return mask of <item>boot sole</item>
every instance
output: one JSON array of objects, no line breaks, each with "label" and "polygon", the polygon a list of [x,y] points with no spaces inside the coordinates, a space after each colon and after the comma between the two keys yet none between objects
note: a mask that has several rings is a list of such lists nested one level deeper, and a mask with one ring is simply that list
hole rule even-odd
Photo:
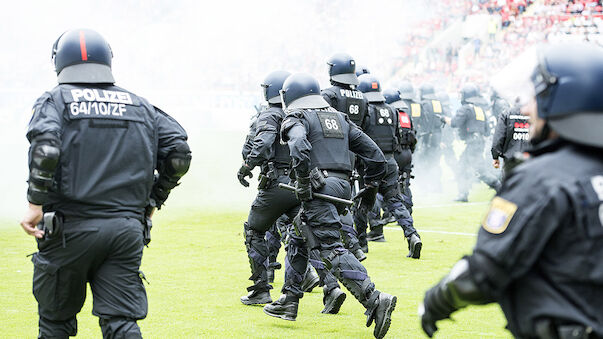
[{"label": "boot sole", "polygon": [[379,333],[374,333],[374,335],[377,339],[381,339],[385,336],[389,329],[391,322],[391,314],[394,310],[396,306],[397,301],[397,297],[393,295],[391,302],[388,306],[383,324],[383,325],[380,329]]},{"label": "boot sole", "polygon": [[415,259],[419,259],[421,256],[421,250],[423,247],[423,243],[419,242],[421,243],[415,244],[415,245],[408,255],[408,257]]},{"label": "boot sole", "polygon": [[272,313],[268,311],[265,309],[263,309],[264,313],[270,316],[278,318],[289,321],[296,321],[296,317],[293,317],[285,315],[278,314]]},{"label": "boot sole", "polygon": [[254,305],[267,304],[272,303],[272,299],[270,298],[265,298],[267,299],[255,300],[245,300],[241,299],[241,302],[246,305]]},{"label": "boot sole", "polygon": [[386,242],[385,238],[383,237],[385,236],[378,236],[380,237],[368,238],[367,239],[368,241],[377,242]]},{"label": "boot sole", "polygon": [[332,305],[328,310],[326,307],[321,312],[321,313],[326,314],[337,314],[339,311],[347,296],[344,292],[337,297]]}]

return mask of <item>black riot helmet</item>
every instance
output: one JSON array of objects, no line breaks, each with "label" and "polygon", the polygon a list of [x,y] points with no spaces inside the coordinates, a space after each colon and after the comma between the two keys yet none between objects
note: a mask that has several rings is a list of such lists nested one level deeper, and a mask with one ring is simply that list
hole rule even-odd
[{"label": "black riot helmet", "polygon": [[99,33],[89,29],[75,29],[63,33],[55,42],[52,49],[52,58],[57,74],[58,83],[115,83],[111,70],[111,62],[113,54],[109,45]]},{"label": "black riot helmet", "polygon": [[408,105],[404,102],[400,96],[400,91],[397,89],[390,88],[383,91],[383,95],[385,99],[385,102],[395,108],[403,111],[408,112]]},{"label": "black riot helmet", "polygon": [[435,90],[433,85],[429,83],[424,83],[426,84],[422,84],[419,90],[420,94],[420,98],[423,99],[436,100],[437,98],[435,94]]},{"label": "black riot helmet", "polygon": [[319,83],[314,77],[306,73],[297,73],[289,76],[285,81],[280,92],[283,105],[287,110],[298,109],[316,109],[329,107],[329,105],[322,97]]},{"label": "black riot helmet", "polygon": [[363,96],[370,102],[385,102],[385,99],[381,92],[381,88],[379,80],[371,74],[363,74],[358,78],[359,82],[358,89],[359,91],[363,92]]},{"label": "black riot helmet", "polygon": [[356,76],[359,76],[363,74],[370,74],[370,72],[367,67],[363,66],[359,66],[357,67],[356,68],[356,73],[355,71]]},{"label": "black riot helmet", "polygon": [[280,71],[275,71],[268,74],[261,85],[263,87],[264,97],[266,101],[270,104],[281,104],[280,91],[282,88],[283,84],[286,79],[291,73],[286,71],[278,70]]},{"label": "black riot helmet", "polygon": [[480,105],[482,103],[482,99],[480,95],[478,87],[475,84],[471,83],[466,83],[461,89],[461,103],[463,104],[467,103],[476,104]]},{"label": "black riot helmet", "polygon": [[603,85],[603,48],[592,44],[584,43],[565,43],[548,46],[539,52],[538,63],[531,77],[537,105],[537,113],[539,117],[546,120],[548,125],[563,138],[581,144],[598,147],[603,147],[603,96],[601,92]]},{"label": "black riot helmet", "polygon": [[414,88],[411,82],[407,80],[403,80],[398,86],[399,92],[400,90],[400,95],[401,99],[411,100],[415,98]]},{"label": "black riot helmet", "polygon": [[358,78],[355,72],[356,68],[355,60],[349,55],[344,53],[337,53],[330,58],[327,62],[329,66],[329,75],[332,82],[340,83],[350,85],[358,85]]}]

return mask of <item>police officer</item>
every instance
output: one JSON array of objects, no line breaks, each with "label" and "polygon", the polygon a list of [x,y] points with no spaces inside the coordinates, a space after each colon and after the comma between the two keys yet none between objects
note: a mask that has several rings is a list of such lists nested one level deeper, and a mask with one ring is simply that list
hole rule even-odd
[{"label": "police officer", "polygon": [[[160,208],[189,167],[191,156],[185,131],[175,120],[143,98],[115,85],[111,69],[112,52],[107,42],[95,30],[79,29],[64,32],[53,45],[52,56],[58,77],[58,86],[42,95],[35,103],[27,134],[30,143],[29,158],[29,186],[27,194],[29,209],[20,224],[27,233],[37,238],[39,251],[32,256],[34,266],[33,293],[38,303],[40,338],[66,338],[77,334],[77,314],[83,306],[86,295],[86,284],[90,283],[94,300],[92,313],[98,317],[104,338],[141,338],[137,320],[147,317],[147,297],[139,269],[144,245],[149,242],[150,220],[155,207]],[[154,180],[155,169],[159,176]]]},{"label": "police officer", "polygon": [[[306,252],[318,252],[325,265],[331,266],[336,276],[366,309],[367,325],[375,322],[374,334],[376,338],[384,338],[391,321],[391,314],[395,307],[397,298],[375,289],[364,267],[341,243],[339,231],[341,224],[340,213],[343,207],[323,200],[313,199],[313,191],[346,199],[350,199],[351,193],[350,178],[352,166],[348,150],[357,153],[366,165],[365,183],[375,184],[384,173],[385,157],[372,140],[353,124],[345,114],[336,111],[319,95],[320,89],[318,82],[310,75],[301,73],[292,75],[283,84],[282,97],[288,111],[287,117],[283,122],[281,130],[282,139],[288,143],[296,178],[296,197],[302,201],[301,226],[306,230],[304,240],[307,245]],[[285,293],[275,302],[264,307],[264,311],[271,316],[283,317],[287,314],[297,314],[299,296],[291,293]],[[374,190],[367,194],[367,200],[374,200]]]},{"label": "police officer", "polygon": [[[368,104],[361,92],[357,90],[358,80],[356,73],[356,64],[354,59],[350,55],[343,53],[337,53],[328,60],[330,82],[332,86],[321,91],[321,94],[328,104],[335,109],[348,115],[351,121],[361,128],[364,126]],[[366,259],[365,251],[368,251],[368,248],[361,249],[353,223],[352,213],[347,213],[341,217],[343,221],[342,231],[346,247],[361,261]],[[358,167],[353,154],[349,154],[353,159],[353,166]]]},{"label": "police officer", "polygon": [[499,118],[501,114],[507,111],[511,108],[509,104],[505,99],[501,97],[497,90],[493,90],[491,96],[491,100],[492,106],[491,111],[494,117],[497,119]]},{"label": "police officer", "polygon": [[289,179],[289,152],[286,145],[281,145],[278,134],[284,114],[281,107],[279,92],[284,81],[291,73],[284,71],[276,71],[269,74],[265,79],[262,85],[265,98],[268,104],[268,108],[260,113],[255,123],[255,134],[248,153],[237,175],[240,182],[243,186],[248,187],[247,177],[252,177],[252,170],[257,166],[261,167],[257,197],[253,203],[248,217],[248,221],[244,223],[245,237],[245,242],[252,273],[249,279],[253,281],[254,285],[248,288],[249,294],[241,297],[241,302],[247,305],[268,303],[272,301],[269,291],[272,287],[269,283],[268,270],[269,249],[266,237],[266,232],[274,227],[276,221],[282,215],[286,213],[291,220],[299,210],[299,202],[293,197],[277,187],[279,182],[287,183]]},{"label": "police officer", "polygon": [[383,93],[387,104],[394,108],[397,113],[398,130],[399,134],[398,136],[400,148],[394,153],[394,157],[398,166],[399,172],[399,183],[404,205],[412,216],[412,193],[410,189],[410,180],[412,177],[412,157],[417,141],[409,106],[401,99],[399,90],[395,89],[386,89]]},{"label": "police officer", "polygon": [[363,74],[370,74],[370,72],[367,67],[363,66],[359,66],[357,67],[356,68],[356,73],[355,71],[356,76],[359,76]]},{"label": "police officer", "polygon": [[522,154],[529,144],[529,124],[528,117],[520,113],[520,107],[516,105],[513,109],[504,111],[499,115],[493,139],[491,150],[493,161],[493,168],[500,168],[500,162],[499,158],[503,158],[503,172],[505,176],[517,165],[522,161]]},{"label": "police officer", "polygon": [[[398,121],[399,116],[395,109],[385,103],[385,98],[382,94],[380,83],[373,75],[366,74],[359,77],[360,84],[358,88],[362,91],[369,104],[368,116],[365,131],[375,142],[384,154],[387,160],[386,173],[377,190],[384,196],[384,208],[391,213],[402,228],[408,242],[409,252],[406,256],[419,259],[422,243],[416,230],[413,226],[413,219],[403,202],[398,183],[399,173],[398,166],[394,154],[401,149],[399,138],[400,130]],[[361,244],[365,238],[366,226],[366,213],[358,212],[355,220]],[[383,226],[370,231],[375,233],[382,232]]]},{"label": "police officer", "polygon": [[516,338],[603,338],[603,293],[603,213],[603,135],[600,128],[603,124],[603,97],[599,94],[603,82],[603,50],[598,46],[581,43],[566,43],[546,47],[542,52],[531,79],[535,92],[521,112],[530,116],[531,153],[533,158],[513,170],[492,202],[489,211],[482,224],[473,254],[460,260],[443,280],[426,293],[422,313],[422,327],[430,337],[437,329],[436,322],[449,317],[454,311],[469,304],[499,303],[508,321],[507,327]]},{"label": "police officer", "polygon": [[419,88],[422,116],[418,119],[421,124],[421,130],[418,137],[420,145],[420,172],[430,179],[427,183],[427,188],[436,192],[441,191],[441,173],[440,160],[442,153],[441,149],[442,133],[442,128],[444,124],[444,114],[442,105],[440,101],[436,96],[434,86],[429,83],[425,83]]},{"label": "police officer", "polygon": [[444,124],[442,128],[441,150],[444,160],[456,177],[463,174],[459,172],[458,160],[453,148],[454,142],[456,138],[454,129],[451,127],[452,111],[450,104],[450,98],[447,92],[442,91],[435,94],[442,105]]},{"label": "police officer", "polygon": [[484,110],[478,104],[481,99],[477,87],[471,83],[467,83],[461,90],[461,106],[451,121],[451,126],[458,129],[458,133],[461,140],[465,141],[466,147],[461,155],[459,159],[459,167],[465,168],[459,172],[464,174],[457,178],[459,194],[455,201],[468,202],[468,194],[475,176],[492,188],[497,189],[500,184],[499,180],[488,171],[485,161],[483,157],[485,142],[485,136],[489,135],[489,131]]}]

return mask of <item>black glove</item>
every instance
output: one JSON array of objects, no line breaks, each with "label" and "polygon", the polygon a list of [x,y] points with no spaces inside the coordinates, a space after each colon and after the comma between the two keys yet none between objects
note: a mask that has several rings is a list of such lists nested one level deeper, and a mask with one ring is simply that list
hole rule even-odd
[{"label": "black glove", "polygon": [[245,162],[238,171],[237,176],[240,183],[245,187],[249,187],[249,182],[245,180],[246,177],[253,178],[253,173],[252,175],[251,169]]},{"label": "black glove", "polygon": [[361,190],[358,193],[352,200],[359,200],[359,210],[364,213],[370,211],[373,207],[375,203],[376,199],[376,195],[378,191],[378,183],[367,183],[365,187]]},{"label": "black glove", "polygon": [[307,201],[312,199],[312,190],[310,182],[310,177],[308,176],[306,177],[299,177],[297,178],[295,188],[296,186],[296,198],[301,201]]},{"label": "black glove", "polygon": [[445,283],[443,278],[438,284],[427,291],[423,303],[419,308],[419,315],[421,318],[421,324],[424,331],[430,338],[437,330],[436,321],[449,318],[452,313],[458,309],[448,300],[447,296]]}]

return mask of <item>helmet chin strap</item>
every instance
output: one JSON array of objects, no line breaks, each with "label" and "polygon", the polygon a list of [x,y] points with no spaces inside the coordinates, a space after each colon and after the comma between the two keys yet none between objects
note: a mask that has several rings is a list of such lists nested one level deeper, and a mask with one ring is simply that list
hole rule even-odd
[{"label": "helmet chin strap", "polygon": [[546,120],[542,130],[540,134],[536,136],[531,137],[530,139],[530,143],[534,146],[536,146],[542,142],[548,139],[552,131],[549,124],[548,125],[548,120]]}]

